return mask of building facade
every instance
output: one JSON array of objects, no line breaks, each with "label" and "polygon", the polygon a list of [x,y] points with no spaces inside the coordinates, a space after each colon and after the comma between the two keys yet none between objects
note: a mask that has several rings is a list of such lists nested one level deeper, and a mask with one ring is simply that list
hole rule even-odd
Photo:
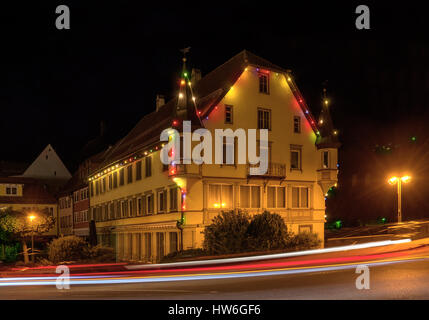
[{"label": "building facade", "polygon": [[0,180],[0,209],[10,208],[15,211],[26,213],[29,215],[35,215],[37,220],[37,214],[42,213],[55,218],[55,226],[50,231],[43,234],[43,238],[52,238],[58,234],[58,210],[57,201],[53,194],[49,190],[46,185],[41,183],[37,180],[32,178],[10,177],[2,177]]},{"label": "building facade", "polygon": [[[189,77],[185,64],[175,97],[152,113],[144,117],[129,133],[106,153],[104,161],[89,177],[90,203],[90,219],[96,220],[97,234],[100,242],[115,248],[118,260],[157,261],[170,252],[201,247],[203,242],[203,229],[223,210],[244,210],[252,214],[260,213],[266,210],[280,214],[284,219],[289,230],[295,233],[307,231],[316,233],[323,242],[324,236],[325,194],[337,181],[337,150],[339,146],[336,132],[333,128],[326,98],[319,119],[314,118],[298,89],[290,72],[248,52],[243,51],[202,78],[195,69]],[[160,160],[160,151],[166,142],[160,141],[160,133],[167,128],[176,129],[181,133],[185,119],[191,121],[192,129],[207,128],[215,138],[215,129],[268,129],[268,171],[260,175],[250,175],[251,166],[246,156],[246,164],[185,164],[173,163],[165,166]],[[223,140],[223,150],[233,149],[237,158],[237,144]],[[193,141],[191,150],[200,142]],[[216,154],[213,145],[212,154]]]},{"label": "building facade", "polygon": [[59,230],[59,235],[62,236],[73,235],[73,203],[72,196],[67,193],[61,193],[58,200],[58,208]]}]

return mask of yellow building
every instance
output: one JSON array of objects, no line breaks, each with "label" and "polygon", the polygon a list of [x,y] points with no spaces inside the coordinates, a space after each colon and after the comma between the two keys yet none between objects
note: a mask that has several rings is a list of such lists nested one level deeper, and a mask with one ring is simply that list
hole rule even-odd
[{"label": "yellow building", "polygon": [[[107,152],[105,160],[89,177],[91,218],[95,220],[100,242],[115,247],[118,260],[157,261],[163,256],[180,248],[185,249],[202,247],[204,227],[222,210],[242,209],[254,214],[266,210],[280,214],[285,220],[289,230],[296,232],[309,231],[317,233],[322,242],[324,237],[325,193],[337,182],[337,151],[339,143],[329,115],[328,100],[323,105],[323,111],[316,121],[297,87],[290,71],[277,66],[247,51],[243,51],[202,78],[196,69],[189,78],[185,67],[176,97],[165,104],[158,96],[156,111],[142,118],[130,132]],[[259,176],[249,175],[250,164],[177,164],[173,166],[163,165],[160,160],[160,151],[164,143],[160,141],[160,134],[166,127],[181,130],[183,120],[191,120],[193,129],[204,127],[209,130],[214,138],[214,129],[269,129],[269,164],[267,173]]]}]

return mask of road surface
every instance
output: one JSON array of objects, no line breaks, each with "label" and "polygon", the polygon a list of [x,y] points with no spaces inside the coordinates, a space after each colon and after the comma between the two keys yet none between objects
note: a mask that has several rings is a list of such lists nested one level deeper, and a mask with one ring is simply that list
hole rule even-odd
[{"label": "road surface", "polygon": [[[173,271],[167,274],[147,274],[141,275],[131,274],[124,277],[115,277],[121,281],[151,281],[136,283],[102,283],[97,281],[92,284],[76,284],[72,282],[69,290],[57,290],[55,283],[48,285],[10,286],[0,286],[0,299],[180,299],[201,299],[205,300],[228,299],[253,300],[278,299],[429,299],[429,248],[425,247],[404,252],[399,256],[383,256],[377,255],[364,261],[314,264],[295,267],[258,267],[256,271],[244,265],[237,269],[211,271],[194,269],[188,272]],[[357,290],[355,283],[360,274],[356,274],[356,265],[368,264],[370,272],[370,289]]]}]

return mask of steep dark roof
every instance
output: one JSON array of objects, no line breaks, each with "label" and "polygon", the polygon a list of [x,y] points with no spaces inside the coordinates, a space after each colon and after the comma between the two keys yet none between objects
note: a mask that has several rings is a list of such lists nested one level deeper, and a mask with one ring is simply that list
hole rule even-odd
[{"label": "steep dark roof", "polygon": [[28,168],[29,164],[29,163],[20,162],[16,162],[0,161],[0,177],[5,177],[22,174]]},{"label": "steep dark roof", "polygon": [[0,204],[55,204],[56,200],[52,193],[49,190],[48,186],[35,179],[31,178],[15,177],[0,178],[0,183],[13,184],[23,184],[23,196],[0,196]]},{"label": "steep dark roof", "polygon": [[[202,112],[202,117],[218,104],[238,79],[246,67],[250,65],[275,71],[287,73],[288,71],[246,50],[245,49],[206,75],[193,86],[193,92],[197,100],[197,109]],[[151,113],[143,117],[129,133],[112,147],[97,170],[104,168],[110,164],[123,158],[144,147],[159,142],[159,137],[162,131],[172,125],[175,115],[177,96],[169,101],[157,111]]]}]

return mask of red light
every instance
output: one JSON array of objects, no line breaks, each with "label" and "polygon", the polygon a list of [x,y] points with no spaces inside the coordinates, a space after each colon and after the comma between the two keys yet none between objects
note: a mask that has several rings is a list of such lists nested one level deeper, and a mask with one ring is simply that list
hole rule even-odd
[{"label": "red light", "polygon": [[172,122],[173,126],[177,126],[178,122],[179,121],[175,120]]},{"label": "red light", "polygon": [[201,111],[198,111],[198,114],[201,115]]}]

